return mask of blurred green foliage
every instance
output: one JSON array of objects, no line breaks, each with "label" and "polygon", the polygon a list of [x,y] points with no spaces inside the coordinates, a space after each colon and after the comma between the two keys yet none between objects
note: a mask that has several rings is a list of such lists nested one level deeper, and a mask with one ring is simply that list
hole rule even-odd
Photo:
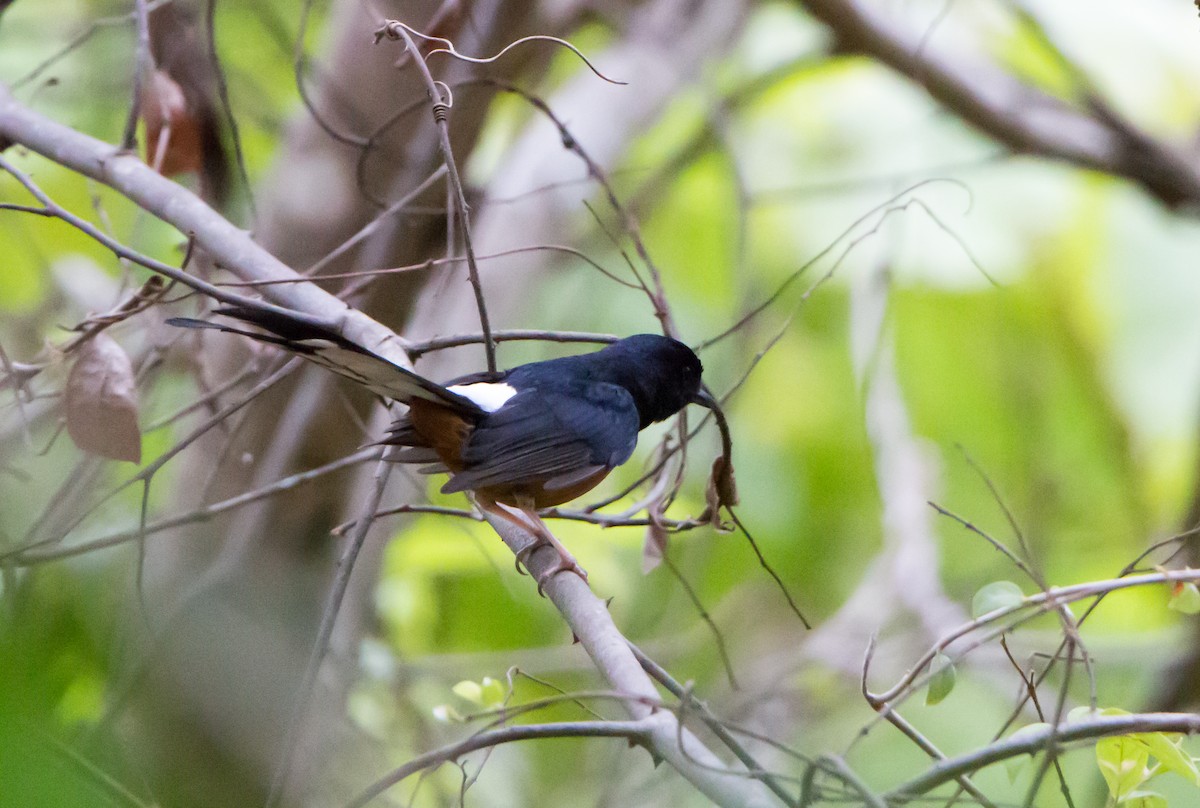
[{"label": "blurred green foliage", "polygon": [[[1193,493],[1200,341],[1195,263],[1200,230],[1114,181],[998,152],[895,77],[860,57],[815,58],[816,28],[789,5],[769,3],[754,12],[743,44],[710,68],[721,99],[701,84],[682,94],[630,148],[613,175],[623,198],[636,200],[643,231],[686,339],[708,339],[787,284],[763,314],[704,354],[708,384],[725,392],[780,330],[782,335],[730,401],[742,518],[806,612],[820,623],[838,613],[886,542],[875,445],[866,419],[870,368],[856,365],[857,296],[872,283],[887,283],[882,344],[892,344],[907,419],[930,468],[930,497],[1010,546],[1018,546],[993,485],[1050,583],[1065,584],[1112,577],[1150,543],[1176,530]],[[451,690],[456,681],[502,678],[511,664],[564,690],[596,686],[557,613],[511,570],[512,559],[492,533],[473,521],[425,515],[397,523],[373,597],[372,637],[362,651],[363,678],[348,700],[349,724],[380,742],[382,759],[347,764],[361,780],[461,732],[431,722],[435,705],[471,711]],[[114,677],[138,554],[130,545],[32,569],[4,569],[0,625],[0,805],[45,806],[150,804],[118,750],[103,748]],[[795,662],[806,638],[741,535],[699,530],[672,537],[670,556],[726,637],[740,679],[770,681],[780,705],[767,732],[812,754],[848,745],[872,716],[853,677],[835,666]],[[667,567],[640,577],[643,531],[556,522],[627,634],[700,692],[730,695],[713,638]],[[28,361],[66,326],[114,301],[77,299],[78,273],[55,273],[82,255],[115,289],[127,271],[86,238],[61,224],[3,210],[0,221],[0,346],[15,361]],[[267,176],[289,115],[300,114],[291,67],[294,3],[220,4],[218,38],[251,180]],[[1140,710],[1189,630],[1188,618],[1168,611],[1166,591],[1135,590],[1114,596],[1087,624],[1101,702]],[[111,143],[120,138],[132,65],[132,28],[109,24],[17,93],[24,102]],[[6,390],[0,462],[0,550],[18,546],[80,459],[49,417],[26,438]],[[490,805],[519,804],[533,781],[541,804],[597,796],[625,750],[576,741],[530,745],[489,770]],[[626,333],[655,327],[646,299],[570,262],[530,300],[527,326]],[[1012,671],[992,676],[961,663],[939,706],[911,703],[908,716],[952,755],[990,741],[1011,707]],[[124,3],[18,3],[0,19],[0,80],[13,83],[83,30],[88,19],[129,12]],[[177,261],[183,239],[114,195],[17,149],[15,157],[60,204],[97,219],[147,253]],[[930,513],[943,592],[964,611],[981,585],[1019,575],[1004,557],[960,525]],[[1066,98],[1071,89],[1054,58],[1020,25],[995,27],[983,12],[975,34],[1015,73]],[[926,768],[929,759],[890,729],[875,728],[851,758],[866,779],[887,786]],[[1173,39],[1163,46],[1153,121],[1195,123],[1200,87]],[[481,186],[530,114],[514,99],[503,99],[471,174]],[[899,603],[874,626],[903,639],[880,667],[900,671],[929,644]],[[130,489],[78,530],[85,539],[137,524],[142,491]],[[146,424],[173,411],[192,395],[184,369],[174,368],[143,402]],[[703,473],[717,445],[707,432],[695,443],[692,472],[673,514],[703,509]],[[946,227],[913,206],[840,236],[858,219],[918,181],[938,178],[914,192]],[[1011,638],[1021,662],[1054,649],[1057,625],[1045,620]],[[621,267],[621,255],[580,210],[581,245],[607,267]],[[150,488],[150,516],[172,514],[170,467]],[[184,424],[147,434],[145,456],[151,461],[187,432]],[[989,769],[979,784],[1019,797],[1028,783]],[[430,778],[431,804],[456,795],[457,771]],[[129,477],[131,469],[106,463],[94,470],[104,491]],[[1071,42],[1085,69],[1109,55],[1100,44]],[[1076,755],[1067,770],[1096,789],[1094,762]],[[617,34],[590,25],[577,41],[599,50]],[[564,85],[579,67],[567,56],[555,63],[549,85]],[[544,686],[519,677],[514,702],[548,695]],[[541,347],[505,346],[501,356],[510,364],[544,353]],[[641,473],[637,463],[616,472],[604,491],[616,491]],[[777,80],[745,99],[736,92],[773,68]],[[1121,103],[1129,90],[1100,69],[1097,81]],[[26,202],[12,178],[0,177],[0,201]],[[529,720],[579,717],[577,707],[562,705]],[[323,9],[317,7],[308,47],[320,48]],[[116,332],[134,345],[145,320]],[[862,644],[844,651],[858,666]]]}]

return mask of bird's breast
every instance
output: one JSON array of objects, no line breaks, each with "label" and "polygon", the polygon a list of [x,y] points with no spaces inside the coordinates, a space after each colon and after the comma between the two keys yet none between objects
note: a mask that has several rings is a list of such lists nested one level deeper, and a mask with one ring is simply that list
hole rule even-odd
[{"label": "bird's breast", "polygon": [[533,481],[524,481],[519,484],[500,486],[489,486],[476,490],[477,495],[495,502],[520,508],[543,509],[563,504],[583,495],[598,485],[613,469],[606,467],[599,467],[595,473],[567,487],[547,488],[544,483]]}]

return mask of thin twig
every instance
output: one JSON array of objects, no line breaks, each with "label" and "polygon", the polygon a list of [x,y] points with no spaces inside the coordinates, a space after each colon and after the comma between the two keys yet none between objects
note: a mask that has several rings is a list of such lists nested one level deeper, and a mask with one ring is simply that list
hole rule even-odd
[{"label": "thin twig", "polygon": [[457,759],[470,752],[508,743],[526,740],[571,737],[611,737],[624,738],[633,743],[645,743],[651,728],[646,719],[622,721],[588,721],[512,726],[480,733],[462,741],[422,754],[376,781],[346,804],[346,808],[362,808],[393,786],[415,773]]},{"label": "thin twig", "polygon": [[[890,705],[886,705],[880,711],[881,715],[934,761],[945,761],[946,757],[937,746],[905,719]],[[976,785],[971,781],[966,773],[959,773],[954,778],[961,789],[975,798],[978,803],[986,808],[997,808],[995,804],[984,795]]]},{"label": "thin twig", "polygon": [[708,728],[751,772],[758,772],[758,777],[787,805],[792,805],[794,801],[788,791],[780,781],[754,758],[730,732],[722,721],[715,716],[704,702],[699,700],[670,674],[667,670],[658,664],[633,643],[629,643],[630,648],[644,670],[669,692],[681,700],[685,698],[689,699],[691,711],[696,712]]},{"label": "thin twig", "polygon": [[[56,543],[85,521],[94,509],[109,501],[126,489],[139,482],[147,486],[158,471],[177,455],[231,415],[247,405],[263,392],[287,376],[300,365],[301,360],[293,357],[278,370],[259,383],[242,397],[213,415],[132,477],[128,479],[103,496],[86,512],[74,521],[61,535],[37,541],[33,541],[0,556],[0,560],[19,555],[40,546]],[[140,528],[133,538],[142,534]]]},{"label": "thin twig", "polygon": [[487,369],[490,373],[496,371],[495,344],[491,336],[491,326],[472,242],[469,209],[453,151],[448,122],[450,99],[442,93],[444,86],[435,81],[410,34],[402,23],[388,22],[377,33],[377,41],[380,36],[403,39],[426,86],[432,105],[433,116],[439,133],[439,144],[447,171],[459,224],[459,231],[467,258],[468,274],[473,291],[483,334]]},{"label": "thin twig", "polygon": [[[233,225],[192,192],[153,171],[138,158],[41,115],[20,103],[0,84],[0,137],[16,142],[58,164],[110,186],[139,207],[175,227],[211,256],[216,264],[246,281],[296,277],[294,272],[256,242],[249,233]],[[143,257],[139,263],[222,301],[278,313],[318,327],[329,329],[394,361],[404,362],[404,341],[393,332],[314,285],[292,285],[266,290],[270,302],[233,295],[176,269]],[[137,255],[85,223],[81,229],[120,256],[132,259]],[[77,216],[66,220],[79,227]]]},{"label": "thin twig", "polygon": [[[491,335],[494,342],[517,341],[541,341],[561,343],[609,344],[620,339],[614,335],[599,333],[548,330],[521,329],[495,330]],[[425,354],[450,348],[479,343],[485,340],[483,334],[466,334],[432,338],[426,341],[412,343],[408,351],[414,360]]]},{"label": "thin twig", "polygon": [[[580,50],[568,41],[557,37],[546,35],[532,35],[523,37],[509,43],[493,56],[487,57],[471,57],[457,51],[452,41],[442,37],[427,35],[402,22],[390,21],[394,25],[400,26],[409,33],[427,41],[440,43],[441,47],[430,50],[424,58],[440,53],[446,53],[461,61],[477,64],[487,64],[497,61],[512,49],[529,42],[549,42],[568,49],[581,59],[594,74],[608,83],[625,86],[629,83],[610,78],[597,69]],[[415,48],[410,50],[414,58],[419,58],[419,53]]]},{"label": "thin twig", "polygon": [[76,556],[116,546],[183,525],[208,521],[221,514],[308,483],[323,476],[377,457],[381,450],[368,448],[316,468],[294,474],[268,485],[202,507],[186,513],[152,522],[139,529],[128,529],[82,543],[40,552],[21,551],[16,553],[0,555],[0,562],[15,567],[31,566]]},{"label": "thin twig", "polygon": [[723,635],[692,585],[673,562],[665,548],[662,554],[662,561],[679,584],[701,620],[708,628],[714,640],[717,651],[728,680],[731,689],[735,691],[740,689],[729,653]]},{"label": "thin twig", "polygon": [[26,174],[18,169],[1,155],[0,168],[9,173],[41,203],[45,211],[44,215],[58,219],[82,232],[111,251],[120,258],[137,264],[178,282],[223,303],[258,310],[270,311],[328,327],[328,323],[319,323],[313,318],[296,311],[275,305],[259,299],[245,297],[225,290],[175,267],[145,255],[122,244],[94,225],[58,205]]},{"label": "thin twig", "polygon": [[256,206],[253,189],[248,172],[238,123],[230,101],[225,71],[217,52],[215,18],[217,0],[205,0],[205,12],[206,44],[212,72],[215,79],[217,94],[233,146],[235,160],[246,197],[251,219],[257,218]]},{"label": "thin twig", "polygon": [[[1200,581],[1200,570],[1163,571],[1121,578],[1096,581],[1060,587],[1053,587],[1023,599],[1021,603],[995,610],[953,629],[936,642],[899,680],[893,687],[883,693],[870,694],[871,702],[881,704],[894,702],[902,691],[910,687],[938,653],[942,653],[952,643],[981,628],[994,625],[1025,610],[1038,613],[1056,608],[1061,604],[1103,595],[1124,589],[1171,583]],[[1011,630],[1012,626],[1006,626],[1003,631]]]},{"label": "thin twig", "polygon": [[136,35],[135,65],[132,83],[131,101],[121,142],[121,148],[131,152],[136,149],[136,136],[144,83],[149,79],[154,67],[151,51],[147,4],[146,0],[134,0],[134,7]]},{"label": "thin twig", "polygon": [[600,187],[609,205],[621,218],[623,226],[637,253],[650,275],[652,286],[642,285],[654,308],[654,314],[660,321],[664,334],[678,338],[678,332],[673,320],[660,274],[640,234],[640,228],[635,217],[621,203],[611,182],[601,166],[584,149],[565,124],[544,101],[521,88],[505,82],[493,80],[492,84],[500,90],[514,94],[533,106],[549,119],[558,130],[564,147],[578,156],[584,163],[589,174]]},{"label": "thin twig", "polygon": [[1200,715],[1180,713],[1143,713],[1128,715],[1106,716],[1081,720],[1062,726],[1050,726],[1023,734],[1019,737],[1001,740],[961,756],[941,761],[919,776],[904,783],[883,795],[888,804],[905,804],[956,778],[1001,761],[1039,752],[1055,737],[1060,745],[1134,733],[1167,732],[1194,734],[1200,732]]}]

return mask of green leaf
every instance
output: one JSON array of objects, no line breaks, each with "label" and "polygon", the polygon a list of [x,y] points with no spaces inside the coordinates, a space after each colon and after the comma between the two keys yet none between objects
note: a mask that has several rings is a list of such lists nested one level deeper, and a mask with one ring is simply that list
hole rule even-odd
[{"label": "green leaf", "polygon": [[1194,582],[1175,583],[1172,589],[1172,594],[1168,604],[1169,608],[1184,614],[1193,615],[1200,613],[1200,590]]},{"label": "green leaf", "polygon": [[944,654],[938,653],[930,665],[932,673],[928,683],[925,703],[929,706],[936,705],[946,698],[954,688],[956,681],[956,669],[951,659]]},{"label": "green leaf", "polygon": [[483,677],[481,684],[481,696],[483,706],[490,708],[501,706],[504,702],[505,698],[505,689],[502,683],[490,677]]},{"label": "green leaf", "polygon": [[1168,808],[1168,802],[1164,796],[1155,792],[1139,790],[1131,793],[1122,798],[1117,801],[1117,805],[1121,808]]},{"label": "green leaf", "polygon": [[1137,790],[1149,777],[1148,765],[1150,756],[1149,747],[1134,737],[1127,736],[1100,739],[1096,745],[1097,764],[1113,798],[1119,801]]},{"label": "green leaf", "polygon": [[461,698],[476,705],[480,706],[484,706],[483,689],[479,683],[469,680],[464,680],[459,682],[452,687],[452,691]]},{"label": "green leaf", "polygon": [[98,718],[104,713],[105,699],[105,685],[103,680],[93,672],[88,671],[73,679],[61,696],[55,709],[55,713],[65,723],[87,722]]},{"label": "green leaf", "polygon": [[[1050,725],[1043,722],[1039,722],[1028,725],[1017,730],[1010,735],[1008,741],[1020,741],[1039,736],[1046,732]],[[1031,754],[1027,756],[1022,755],[1006,759],[1004,763],[1010,782],[1014,782],[1027,763],[1034,756]]]},{"label": "green leaf", "polygon": [[1010,608],[1023,602],[1024,596],[1019,586],[1010,581],[997,581],[986,585],[977,591],[972,601],[972,615],[977,619],[984,615],[1002,608]]},{"label": "green leaf", "polygon": [[1177,741],[1173,740],[1167,733],[1139,733],[1135,737],[1146,745],[1151,755],[1158,760],[1164,770],[1175,772],[1196,786],[1200,786],[1200,772],[1192,758],[1181,749],[1182,737]]}]

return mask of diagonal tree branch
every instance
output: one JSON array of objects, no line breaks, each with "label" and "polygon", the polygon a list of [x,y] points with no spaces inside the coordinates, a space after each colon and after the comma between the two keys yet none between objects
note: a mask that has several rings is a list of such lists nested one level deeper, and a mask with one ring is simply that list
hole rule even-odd
[{"label": "diagonal tree branch", "polygon": [[631,744],[642,742],[646,735],[649,721],[590,721],[586,722],[565,722],[554,724],[520,725],[481,732],[466,739],[418,756],[377,781],[347,804],[346,808],[362,808],[391,787],[417,772],[430,769],[474,751],[523,740],[571,737],[614,737],[627,739]]},{"label": "diagonal tree branch", "polygon": [[[580,577],[572,574],[556,574],[544,586],[545,594],[560,612],[601,674],[614,689],[631,697],[624,705],[632,718],[646,724],[646,747],[670,764],[716,804],[723,806],[766,806],[775,804],[761,782],[754,780],[748,772],[732,770],[711,752],[692,732],[681,726],[676,716],[667,710],[656,710],[649,705],[659,700],[659,694],[630,647],[613,622],[606,603],[595,595]],[[504,520],[489,516],[488,521],[515,554],[536,542],[535,537]],[[528,571],[535,580],[558,564],[558,557],[554,548],[544,545],[528,557]]]},{"label": "diagonal tree branch", "polygon": [[[296,279],[296,273],[255,242],[248,232],[235,226],[193,193],[149,168],[139,157],[52,120],[21,104],[4,85],[0,85],[0,141],[15,142],[65,167],[113,188],[143,209],[177,228],[184,235],[193,239],[223,268],[246,281],[282,281]],[[315,285],[304,283],[280,283],[264,288],[263,295],[276,304],[321,319],[323,324],[341,331],[344,336],[397,362],[406,362],[402,340],[390,330]]]},{"label": "diagonal tree branch", "polygon": [[907,29],[903,20],[889,17],[881,4],[857,0],[800,0],[799,4],[828,27],[842,50],[871,56],[925,89],[930,95],[958,117],[1017,152],[1043,156],[1130,179],[1169,208],[1200,210],[1200,168],[1166,143],[1158,141],[1119,116],[1098,97],[1085,97],[1082,110],[1019,80],[996,65],[972,55],[946,53],[931,45],[920,31]]}]

